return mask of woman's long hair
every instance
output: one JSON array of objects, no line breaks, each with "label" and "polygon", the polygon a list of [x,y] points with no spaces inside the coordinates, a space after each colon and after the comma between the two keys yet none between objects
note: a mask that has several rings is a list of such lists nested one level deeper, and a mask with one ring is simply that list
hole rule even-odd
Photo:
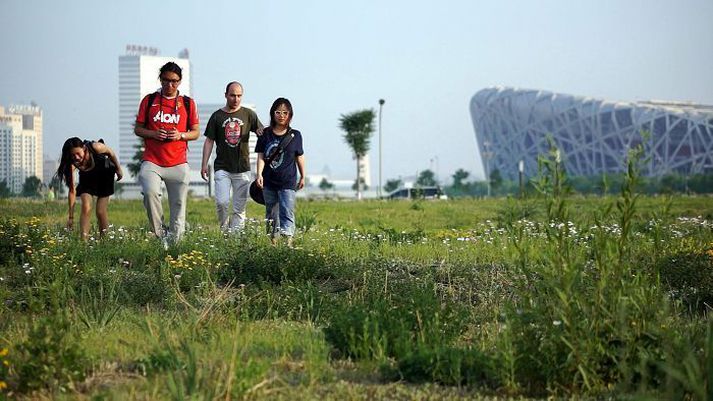
[{"label": "woman's long hair", "polygon": [[270,109],[270,127],[274,129],[276,124],[276,120],[274,114],[277,109],[280,105],[285,105],[289,112],[287,124],[288,128],[292,118],[294,114],[293,109],[291,103],[288,99],[280,97],[275,100],[272,105]]},{"label": "woman's long hair", "polygon": [[69,187],[72,180],[71,173],[72,175],[72,168],[71,149],[84,146],[84,142],[78,137],[73,137],[66,140],[63,146],[59,165],[55,175],[60,181],[65,183]]}]

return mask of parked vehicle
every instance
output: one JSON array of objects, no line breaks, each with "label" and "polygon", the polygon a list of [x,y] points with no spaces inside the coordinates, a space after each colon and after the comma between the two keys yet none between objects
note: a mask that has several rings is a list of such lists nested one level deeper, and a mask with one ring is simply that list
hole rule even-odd
[{"label": "parked vehicle", "polygon": [[431,187],[423,187],[401,188],[394,191],[387,196],[388,199],[437,199],[444,200],[449,198],[443,192],[440,187],[433,186]]}]

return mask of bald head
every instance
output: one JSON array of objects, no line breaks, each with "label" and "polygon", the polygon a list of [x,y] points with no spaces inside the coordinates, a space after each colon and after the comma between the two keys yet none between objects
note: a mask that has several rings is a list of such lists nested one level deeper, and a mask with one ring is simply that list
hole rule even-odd
[{"label": "bald head", "polygon": [[233,112],[239,110],[241,105],[241,102],[243,94],[243,90],[242,85],[238,82],[233,81],[229,83],[226,87],[226,91],[225,95],[226,101],[226,108],[229,112]]},{"label": "bald head", "polygon": [[227,94],[230,90],[232,86],[238,86],[242,93],[243,89],[242,84],[236,81],[230,81],[226,86],[226,88],[225,93]]}]

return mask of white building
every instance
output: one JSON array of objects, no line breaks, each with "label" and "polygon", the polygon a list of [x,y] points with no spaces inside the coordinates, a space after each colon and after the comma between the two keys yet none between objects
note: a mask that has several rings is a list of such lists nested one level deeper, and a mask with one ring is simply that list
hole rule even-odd
[{"label": "white building", "polygon": [[54,175],[59,165],[59,157],[49,156],[51,155],[43,154],[43,174],[42,181],[45,185],[49,186]]},{"label": "white building", "polygon": [[19,194],[27,177],[35,176],[42,180],[43,174],[43,142],[42,137],[43,129],[41,109],[35,105],[13,105],[6,110],[0,106],[0,181],[4,180],[11,191]]}]

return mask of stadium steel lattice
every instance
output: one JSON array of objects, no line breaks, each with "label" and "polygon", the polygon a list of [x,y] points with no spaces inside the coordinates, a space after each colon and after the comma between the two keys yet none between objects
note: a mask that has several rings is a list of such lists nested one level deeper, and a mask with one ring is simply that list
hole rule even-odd
[{"label": "stadium steel lattice", "polygon": [[561,152],[566,171],[570,176],[623,172],[628,149],[643,142],[642,131],[650,133],[644,144],[647,160],[643,173],[650,176],[659,176],[673,172],[687,174],[713,171],[713,107],[688,103],[651,101],[643,102],[615,102],[535,90],[526,90],[496,87],[481,90],[472,97],[470,107],[476,138],[486,174],[498,168],[504,178],[515,179],[518,175],[518,163],[523,160],[525,174],[531,176],[537,172],[537,157],[550,149],[546,138],[550,135]]}]

